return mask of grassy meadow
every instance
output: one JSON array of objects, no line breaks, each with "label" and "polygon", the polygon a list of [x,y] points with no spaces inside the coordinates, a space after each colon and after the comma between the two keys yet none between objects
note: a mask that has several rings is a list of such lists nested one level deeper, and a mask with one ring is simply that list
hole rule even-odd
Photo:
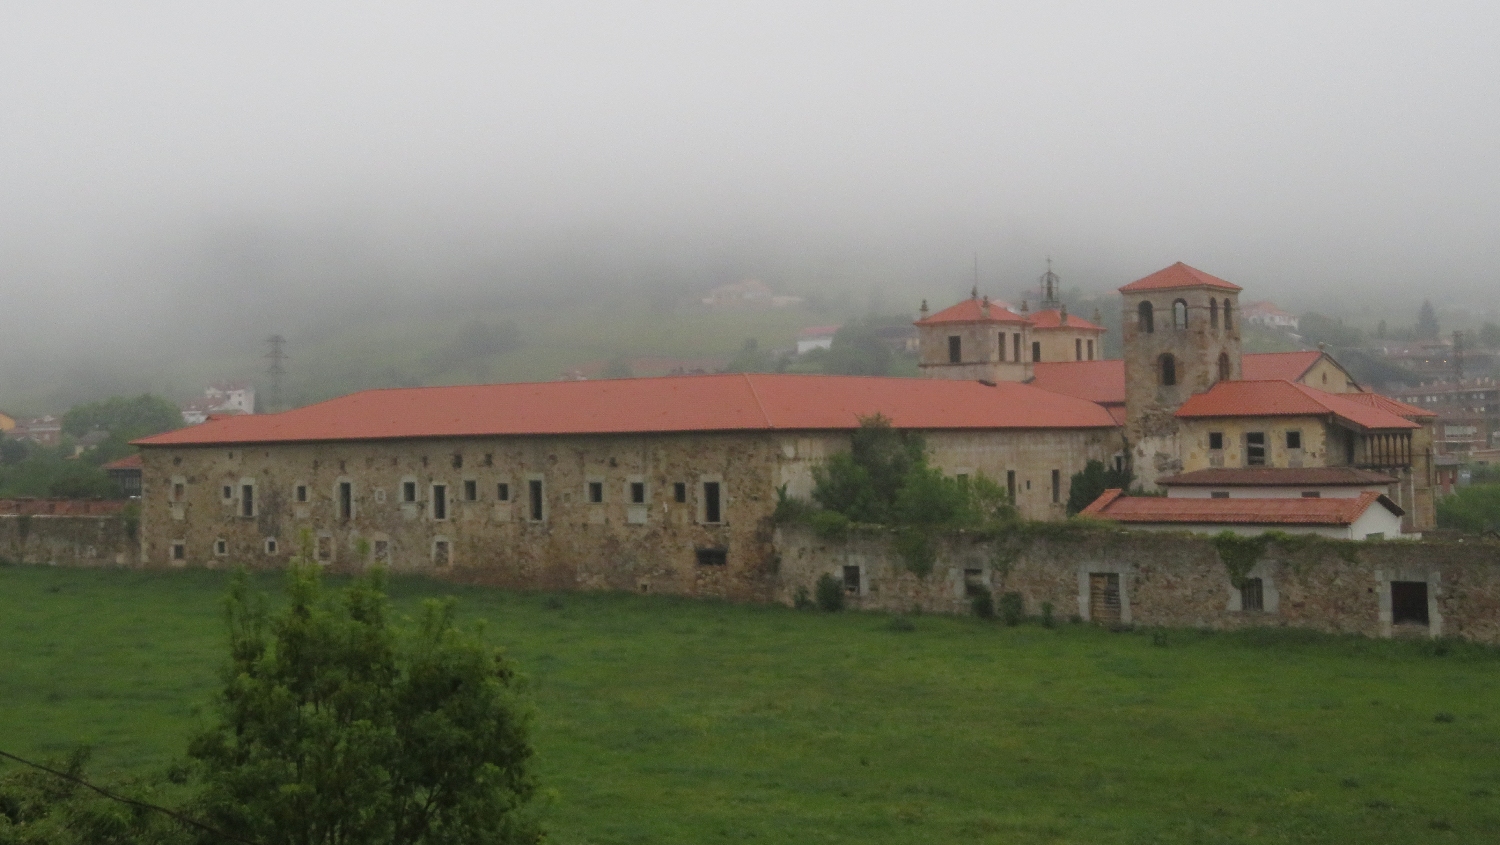
[{"label": "grassy meadow", "polygon": [[[562,843],[940,843],[1476,842],[1493,837],[1500,819],[1500,652],[1460,644],[1374,641],[1267,630],[1234,634],[1187,631],[1109,632],[1081,625],[1006,627],[970,618],[817,613],[633,595],[516,593],[401,578],[390,585],[398,610],[449,593],[519,662],[537,710],[535,738],[553,840]],[[154,776],[182,753],[187,733],[204,718],[222,656],[222,572],[153,573],[0,567],[0,749],[53,758],[80,742],[95,746],[94,775],[115,781]],[[265,575],[263,587],[278,590],[279,576]]]}]

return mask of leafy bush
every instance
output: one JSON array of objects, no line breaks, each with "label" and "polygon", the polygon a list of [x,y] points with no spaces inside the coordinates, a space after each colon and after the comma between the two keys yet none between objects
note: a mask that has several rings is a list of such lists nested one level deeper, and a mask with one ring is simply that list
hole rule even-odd
[{"label": "leafy bush", "polygon": [[896,550],[908,570],[920,577],[930,574],[935,564],[936,555],[929,532],[921,528],[904,528],[897,533],[894,544]]},{"label": "leafy bush", "polygon": [[1471,532],[1500,531],[1500,484],[1477,484],[1466,487],[1458,488],[1456,492],[1439,500],[1437,504],[1437,521],[1439,527]]},{"label": "leafy bush", "polygon": [[844,608],[845,594],[843,586],[839,579],[832,575],[826,573],[818,579],[815,589],[816,601],[819,608],[826,612],[838,612]]},{"label": "leafy bush", "polygon": [[973,591],[970,602],[973,613],[981,619],[992,619],[995,615],[995,604],[992,592],[988,590],[981,589]]},{"label": "leafy bush", "polygon": [[816,607],[807,588],[805,587],[798,587],[794,593],[793,602],[794,608],[798,610],[810,610]]},{"label": "leafy bush", "polygon": [[1002,622],[1008,626],[1017,626],[1024,619],[1024,598],[1019,592],[1010,591],[1002,594],[999,601],[999,612]]},{"label": "leafy bush", "polygon": [[851,522],[848,517],[839,512],[818,510],[812,512],[805,517],[805,522],[821,537],[831,540],[841,540],[846,539]]},{"label": "leafy bush", "polygon": [[1067,513],[1071,516],[1082,511],[1108,489],[1129,490],[1132,479],[1132,475],[1128,469],[1109,469],[1100,460],[1089,460],[1082,471],[1071,476],[1069,497],[1067,504]]}]

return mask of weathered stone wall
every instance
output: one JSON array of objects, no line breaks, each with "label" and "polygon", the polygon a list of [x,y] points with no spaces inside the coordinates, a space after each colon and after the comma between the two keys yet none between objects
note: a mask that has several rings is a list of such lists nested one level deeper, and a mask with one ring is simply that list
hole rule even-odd
[{"label": "weathered stone wall", "polygon": [[125,512],[125,502],[80,502],[56,500],[0,500],[0,562],[64,566],[123,566],[136,564],[139,559],[135,517]]},{"label": "weathered stone wall", "polygon": [[[1040,343],[1041,362],[1065,362],[1095,360],[1102,357],[1102,331],[1070,327],[1042,328],[1031,329],[1031,340]],[[1094,344],[1090,358],[1090,343]]]},{"label": "weathered stone wall", "polygon": [[[780,526],[776,533],[780,575],[776,600],[791,603],[800,588],[812,593],[821,574],[843,579],[846,565],[860,568],[860,591],[847,597],[854,607],[895,611],[970,613],[966,582],[1000,593],[1020,592],[1028,615],[1038,615],[1044,602],[1051,604],[1056,619],[1090,618],[1089,575],[1097,572],[1119,575],[1122,624],[1220,628],[1279,625],[1372,636],[1407,634],[1460,637],[1500,645],[1500,542],[1296,542],[1272,545],[1245,577],[1263,579],[1264,611],[1240,610],[1240,594],[1210,537],[1136,533],[1107,528],[1032,532],[1025,538],[988,539],[959,533],[937,539],[935,568],[923,578],[912,573],[895,549],[890,531],[854,531],[847,540],[830,541],[801,526]],[[1391,581],[1426,582],[1430,624],[1392,626]]]},{"label": "weathered stone wall", "polygon": [[[941,323],[933,325],[919,325],[919,366],[923,376],[963,380],[1028,381],[1032,376],[1032,338],[1029,326],[1023,323],[976,322],[972,323]],[[949,338],[953,336],[961,337],[960,364],[951,363],[949,357]],[[1000,348],[1002,332],[1004,336],[1004,349]],[[1014,339],[1018,334],[1020,338],[1019,347]]]}]

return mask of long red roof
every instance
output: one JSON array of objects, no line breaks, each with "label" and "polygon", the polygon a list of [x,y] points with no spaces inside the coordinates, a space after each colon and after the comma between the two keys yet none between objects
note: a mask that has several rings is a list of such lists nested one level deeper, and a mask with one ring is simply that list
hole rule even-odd
[{"label": "long red roof", "polygon": [[1310,351],[1280,352],[1243,354],[1241,360],[1243,380],[1259,380],[1278,379],[1290,381],[1299,381],[1326,353],[1314,350]]},{"label": "long red roof", "polygon": [[1225,280],[1199,270],[1181,262],[1177,263],[1119,288],[1120,292],[1124,293],[1206,286],[1231,291],[1241,291],[1241,287]]},{"label": "long red roof", "polygon": [[1432,411],[1387,397],[1376,393],[1345,393],[1340,396],[1351,401],[1388,411],[1398,416],[1411,420],[1436,418],[1438,414]]},{"label": "long red roof", "polygon": [[1054,392],[1104,404],[1123,404],[1125,400],[1124,361],[1119,359],[1061,362],[1038,362],[1033,365],[1033,385]]},{"label": "long red roof", "polygon": [[985,322],[1008,323],[1029,323],[1028,318],[1014,312],[1001,303],[970,298],[915,322],[916,326],[945,323],[962,323]]},{"label": "long red roof", "polygon": [[1107,491],[1081,512],[1085,515],[1127,523],[1169,523],[1279,525],[1350,525],[1377,503],[1399,517],[1405,512],[1384,494],[1368,491],[1356,497],[1301,498],[1192,498],[1126,497],[1119,488]]},{"label": "long red roof", "polygon": [[972,381],[870,377],[767,374],[724,374],[697,376],[370,390],[281,413],[224,418],[135,441],[142,446],[331,441],[470,436],[651,433],[704,431],[849,430],[858,426],[860,417],[881,413],[900,429],[1080,429],[1116,427],[1114,419],[1100,405],[1022,384],[1003,382],[992,386]]},{"label": "long red roof", "polygon": [[1332,415],[1358,429],[1391,430],[1410,430],[1421,426],[1391,412],[1349,400],[1342,394],[1329,393],[1298,383],[1282,380],[1226,381],[1215,384],[1208,391],[1191,396],[1174,414],[1181,418],[1247,417],[1280,416],[1315,416]]}]

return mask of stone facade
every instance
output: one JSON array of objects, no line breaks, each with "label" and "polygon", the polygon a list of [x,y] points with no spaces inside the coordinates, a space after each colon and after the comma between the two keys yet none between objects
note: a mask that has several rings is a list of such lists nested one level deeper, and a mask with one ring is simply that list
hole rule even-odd
[{"label": "stone facade", "polygon": [[0,500],[0,562],[62,566],[125,566],[138,564],[140,559],[135,515],[126,510],[126,503],[116,501]]},{"label": "stone facade", "polygon": [[[1021,593],[1026,614],[1036,616],[1046,602],[1060,624],[1072,618],[1097,622],[1093,575],[1116,576],[1118,623],[1224,629],[1252,626],[1286,626],[1370,636],[1451,636],[1500,645],[1500,543],[1430,541],[1357,543],[1310,540],[1269,545],[1266,554],[1244,576],[1256,580],[1259,610],[1245,608],[1247,594],[1233,582],[1212,540],[1201,536],[1084,529],[1039,536],[992,539],[959,534],[939,539],[935,569],[923,578],[909,571],[895,550],[890,532],[854,532],[847,540],[829,541],[800,526],[781,526],[775,534],[781,564],[776,599],[790,604],[801,589],[811,592],[820,576],[830,575],[852,586],[847,598],[852,607],[875,610],[968,613],[971,590]],[[1417,594],[1426,623],[1398,614],[1402,594]]]}]

